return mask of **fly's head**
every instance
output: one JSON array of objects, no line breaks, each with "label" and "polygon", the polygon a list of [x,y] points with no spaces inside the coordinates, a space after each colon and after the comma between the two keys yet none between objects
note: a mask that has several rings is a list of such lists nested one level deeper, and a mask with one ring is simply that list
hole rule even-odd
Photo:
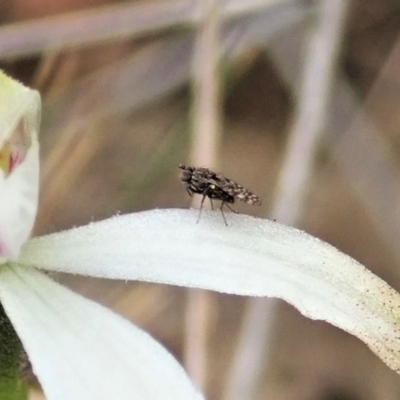
[{"label": "fly's head", "polygon": [[178,168],[181,169],[180,175],[180,179],[182,183],[186,184],[190,184],[190,183],[192,179],[192,175],[194,171],[194,169],[193,167],[189,167],[182,164],[179,164]]}]

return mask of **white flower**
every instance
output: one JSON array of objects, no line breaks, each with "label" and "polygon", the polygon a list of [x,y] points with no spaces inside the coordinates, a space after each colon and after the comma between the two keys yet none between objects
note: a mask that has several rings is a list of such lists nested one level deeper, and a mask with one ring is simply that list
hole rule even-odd
[{"label": "white flower", "polygon": [[[72,292],[53,281],[33,267],[28,254],[19,250],[30,234],[36,213],[38,197],[39,163],[37,132],[39,121],[40,98],[37,92],[28,89],[0,73],[0,301],[30,357],[34,371],[38,377],[49,400],[132,399],[202,399],[201,395],[194,387],[182,368],[166,350],[146,333],[112,312]],[[100,259],[93,254],[92,262],[96,264]],[[26,261],[21,260],[24,253],[27,257]]]},{"label": "white flower", "polygon": [[[306,316],[327,321],[359,337],[393,369],[400,372],[400,295],[357,262],[325,243],[303,232],[274,222],[241,215],[229,215],[229,227],[213,212],[205,212],[200,223],[196,224],[197,213],[192,210],[157,210],[121,216],[24,242],[32,227],[37,202],[38,148],[36,130],[29,128],[29,150],[18,159],[17,165],[3,164],[0,187],[1,205],[6,191],[10,191],[5,214],[0,206],[0,246],[3,264],[0,268],[0,300],[29,355],[36,373],[49,399],[201,399],[200,395],[194,388],[181,368],[169,354],[145,333],[106,309],[67,290],[45,276],[38,270],[59,271],[108,278],[146,281],[207,289],[242,295],[279,297],[294,305]],[[31,106],[38,101],[37,95],[18,86],[19,90],[30,99],[18,104],[19,113],[33,119],[20,104]],[[12,143],[4,146],[16,124],[0,135],[3,155],[13,153],[17,147]],[[0,107],[1,130],[8,116]],[[0,94],[4,90],[0,79]]]}]

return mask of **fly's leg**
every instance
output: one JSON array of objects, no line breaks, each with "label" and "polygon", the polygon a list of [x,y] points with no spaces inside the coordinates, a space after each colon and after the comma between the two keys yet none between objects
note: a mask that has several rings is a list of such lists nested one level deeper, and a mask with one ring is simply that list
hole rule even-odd
[{"label": "fly's leg", "polygon": [[190,197],[189,198],[186,204],[186,208],[190,208],[191,200],[192,202],[191,197],[193,196],[193,192],[190,191],[190,190],[186,188],[186,190]]},{"label": "fly's leg", "polygon": [[212,210],[214,210],[212,199],[210,197],[210,202]]},{"label": "fly's leg", "polygon": [[225,204],[229,209],[230,210],[235,213],[238,214],[240,213],[238,212],[232,208],[226,203]]},{"label": "fly's leg", "polygon": [[[220,210],[224,220],[226,226],[228,226],[223,210],[224,203],[225,204],[226,204],[223,200],[220,207]],[[228,208],[230,208],[229,206]]]},{"label": "fly's leg", "polygon": [[207,191],[208,193],[207,189],[203,194],[202,200],[201,201],[199,213],[198,218],[196,223],[198,223],[200,219],[203,206],[205,198],[207,197]]}]

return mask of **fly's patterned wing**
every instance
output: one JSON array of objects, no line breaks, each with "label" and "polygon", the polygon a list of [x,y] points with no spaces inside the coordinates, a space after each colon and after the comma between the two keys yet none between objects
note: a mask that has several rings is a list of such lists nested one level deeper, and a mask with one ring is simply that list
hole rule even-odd
[{"label": "fly's patterned wing", "polygon": [[200,209],[198,221],[199,221],[205,197],[209,197],[213,209],[212,199],[220,200],[221,202],[220,210],[224,219],[226,225],[227,225],[223,210],[223,206],[226,205],[231,211],[235,212],[227,203],[233,204],[237,199],[249,204],[261,205],[261,199],[254,194],[235,182],[206,168],[199,168],[187,166],[180,164],[179,167],[181,169],[180,178],[181,182],[185,185],[186,189],[190,196],[194,194],[199,194],[203,196]]},{"label": "fly's patterned wing", "polygon": [[236,199],[252,205],[261,205],[261,199],[257,196],[242,186],[231,180],[227,178],[225,178],[221,175],[218,176],[222,178],[219,184],[220,188],[226,193],[233,197],[236,201]]}]

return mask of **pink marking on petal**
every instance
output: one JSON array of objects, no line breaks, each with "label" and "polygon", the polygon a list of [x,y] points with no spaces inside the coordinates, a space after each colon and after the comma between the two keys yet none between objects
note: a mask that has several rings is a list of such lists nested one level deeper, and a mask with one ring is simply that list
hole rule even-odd
[{"label": "pink marking on petal", "polygon": [[7,141],[0,150],[0,168],[4,171],[6,178],[24,161],[26,153],[22,147],[18,144]]},{"label": "pink marking on petal", "polygon": [[22,153],[17,149],[11,149],[14,151],[10,154],[9,165],[9,173],[13,173],[11,172],[22,162],[24,158]]},{"label": "pink marking on petal", "polygon": [[22,121],[20,121],[14,131],[11,135],[3,144],[2,148],[0,148],[0,167],[4,172],[6,177],[8,177],[24,160],[28,150],[31,144],[30,137],[25,134],[25,132]]}]

